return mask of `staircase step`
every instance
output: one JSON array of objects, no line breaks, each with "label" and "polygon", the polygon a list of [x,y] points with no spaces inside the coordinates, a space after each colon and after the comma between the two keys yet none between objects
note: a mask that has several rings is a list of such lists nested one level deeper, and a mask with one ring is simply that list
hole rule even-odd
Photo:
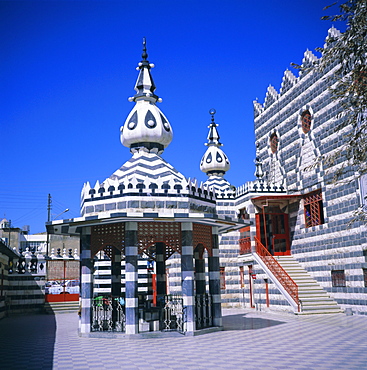
[{"label": "staircase step", "polygon": [[49,303],[51,302],[46,302],[44,307],[46,312],[51,314],[58,313],[66,313],[77,312],[79,309],[79,302],[77,301],[74,301],[70,302],[55,302]]},{"label": "staircase step", "polygon": [[343,312],[338,305],[319,284],[299,263],[293,256],[277,256],[276,258],[278,262],[298,286],[299,298],[302,304],[302,312],[296,314],[302,315],[311,314],[339,313]]}]

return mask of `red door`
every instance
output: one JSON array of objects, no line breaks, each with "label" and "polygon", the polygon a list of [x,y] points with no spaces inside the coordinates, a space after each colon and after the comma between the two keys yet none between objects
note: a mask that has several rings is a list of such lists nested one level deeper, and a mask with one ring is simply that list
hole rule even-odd
[{"label": "red door", "polygon": [[290,244],[289,231],[288,214],[284,213],[260,213],[256,215],[256,231],[257,237],[272,255],[290,255]]}]

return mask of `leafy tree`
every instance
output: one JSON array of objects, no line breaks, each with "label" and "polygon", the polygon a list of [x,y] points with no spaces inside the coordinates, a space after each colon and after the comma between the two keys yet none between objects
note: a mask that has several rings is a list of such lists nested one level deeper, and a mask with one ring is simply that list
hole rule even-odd
[{"label": "leafy tree", "polygon": [[[328,160],[329,164],[334,162],[343,155],[344,164],[334,174],[334,181],[340,181],[344,174],[351,169],[356,172],[356,177],[367,176],[367,0],[348,0],[340,4],[338,14],[325,16],[320,19],[334,22],[339,21],[346,22],[347,27],[345,32],[333,37],[328,37],[323,48],[316,48],[323,55],[311,67],[293,66],[307,72],[311,71],[318,72],[323,72],[332,65],[336,66],[330,82],[330,90],[332,98],[337,100],[341,108],[341,112],[338,116],[340,123],[336,130],[344,135],[343,139],[344,145]],[[358,220],[367,223],[367,207],[363,206],[356,212],[352,222]],[[338,4],[337,2],[327,6],[324,10],[334,7]]]},{"label": "leafy tree", "polygon": [[[337,99],[342,108],[343,120],[337,130],[342,130],[345,126],[350,128],[345,136],[345,144],[344,148],[347,161],[335,174],[334,179],[338,180],[347,168],[354,167],[359,177],[367,173],[367,75],[367,0],[348,0],[339,6],[340,14],[322,17],[323,20],[336,21],[346,21],[347,25],[346,31],[337,37],[329,37],[324,47],[316,49],[323,54],[314,67],[317,70],[322,71],[332,63],[338,63],[333,75],[335,83],[330,89],[333,98]],[[337,4],[337,2],[325,8],[327,9]]]}]

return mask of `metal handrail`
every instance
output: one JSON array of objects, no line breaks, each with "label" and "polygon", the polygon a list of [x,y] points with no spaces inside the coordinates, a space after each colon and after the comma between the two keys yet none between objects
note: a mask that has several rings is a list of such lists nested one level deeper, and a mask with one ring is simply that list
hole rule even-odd
[{"label": "metal handrail", "polygon": [[239,239],[240,252],[239,254],[241,255],[246,254],[250,254],[251,252],[251,238],[249,237],[244,237],[246,238]]},{"label": "metal handrail", "polygon": [[257,238],[258,237],[254,237],[256,244],[256,252],[269,269],[284,288],[292,298],[296,302],[298,306],[298,311],[300,311],[300,303],[298,293],[298,285],[294,281],[278,262],[269,252]]}]

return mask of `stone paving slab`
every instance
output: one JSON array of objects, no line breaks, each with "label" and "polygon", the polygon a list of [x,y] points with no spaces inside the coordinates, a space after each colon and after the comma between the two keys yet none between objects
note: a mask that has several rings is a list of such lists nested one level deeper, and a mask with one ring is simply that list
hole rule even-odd
[{"label": "stone paving slab", "polygon": [[206,369],[367,369],[367,316],[347,316],[343,314],[300,316],[231,309],[223,311],[224,331],[193,337],[184,337],[154,338],[131,340],[126,339],[82,338],[77,335],[78,316],[74,313],[51,315],[36,315],[14,316],[0,320],[0,369],[8,370],[59,369],[77,370],[88,369],[156,369],[195,370]]}]

